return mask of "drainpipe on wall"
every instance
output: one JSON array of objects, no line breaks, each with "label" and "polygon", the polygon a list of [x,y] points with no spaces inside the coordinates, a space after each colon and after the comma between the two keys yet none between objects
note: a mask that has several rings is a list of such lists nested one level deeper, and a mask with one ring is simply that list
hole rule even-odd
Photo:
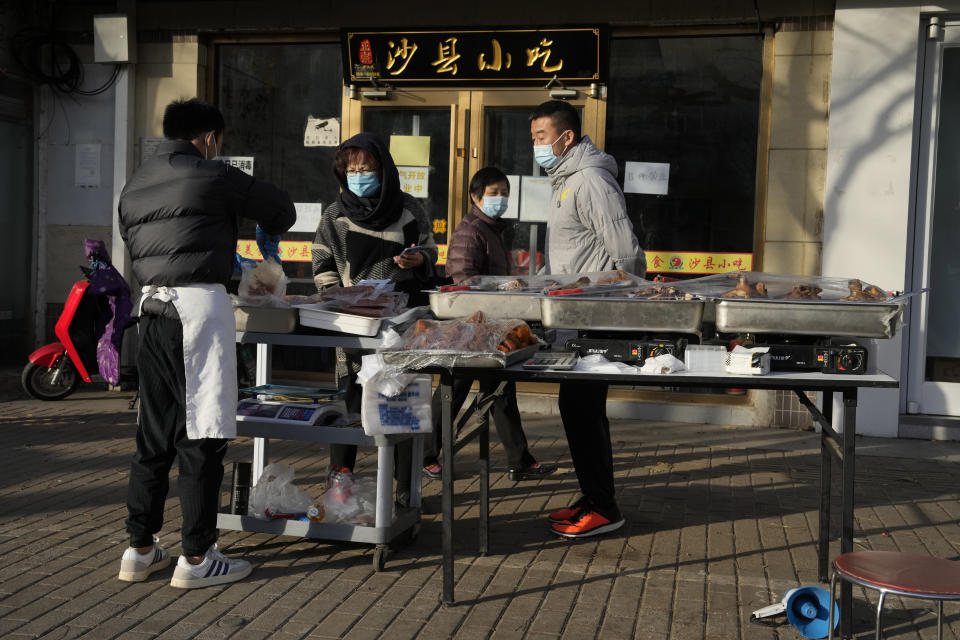
[{"label": "drainpipe on wall", "polygon": [[31,259],[32,264],[31,289],[34,293],[32,314],[33,320],[32,342],[35,349],[46,342],[46,286],[47,264],[46,260],[48,156],[47,138],[49,133],[50,112],[56,108],[56,104],[52,99],[52,90],[42,86],[36,90],[36,106],[34,112],[34,131],[35,147],[34,178],[35,192],[34,196],[33,251]]}]

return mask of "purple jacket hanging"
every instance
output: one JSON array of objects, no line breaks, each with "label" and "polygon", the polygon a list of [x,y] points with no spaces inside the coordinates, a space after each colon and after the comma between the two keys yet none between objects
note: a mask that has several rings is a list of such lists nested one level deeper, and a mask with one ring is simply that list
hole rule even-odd
[{"label": "purple jacket hanging", "polygon": [[124,330],[129,325],[132,307],[129,288],[125,280],[112,264],[103,242],[99,240],[85,239],[85,253],[92,271],[89,276],[90,285],[87,291],[93,295],[104,295],[109,303],[109,314],[103,314],[97,318],[95,328],[97,339],[97,360],[100,375],[113,386],[119,383],[119,362]]}]

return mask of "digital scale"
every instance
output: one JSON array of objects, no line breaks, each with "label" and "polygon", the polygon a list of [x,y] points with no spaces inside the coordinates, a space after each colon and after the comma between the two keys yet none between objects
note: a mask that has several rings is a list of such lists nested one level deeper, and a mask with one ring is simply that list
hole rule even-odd
[{"label": "digital scale", "polygon": [[578,353],[567,351],[536,351],[530,359],[524,361],[522,365],[524,369],[533,370],[570,370],[574,368],[579,359]]},{"label": "digital scale", "polygon": [[343,392],[301,387],[274,385],[262,385],[239,390],[245,395],[254,396],[239,400],[237,407],[237,420],[306,425],[330,425],[342,419],[346,413],[345,407],[339,399]]}]

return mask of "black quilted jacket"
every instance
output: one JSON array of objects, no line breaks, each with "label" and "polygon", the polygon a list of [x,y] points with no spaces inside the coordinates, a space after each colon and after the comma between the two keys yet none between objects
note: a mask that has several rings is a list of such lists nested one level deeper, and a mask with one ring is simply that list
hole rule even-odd
[{"label": "black quilted jacket", "polygon": [[140,284],[167,285],[202,283],[227,285],[232,275],[240,217],[254,219],[268,234],[281,234],[292,226],[296,218],[294,206],[288,194],[271,184],[251,177],[237,169],[215,160],[204,160],[198,149],[188,141],[165,141],[159,146],[156,154],[141,165],[124,187],[119,202],[119,224],[121,234],[131,254],[133,271]]}]

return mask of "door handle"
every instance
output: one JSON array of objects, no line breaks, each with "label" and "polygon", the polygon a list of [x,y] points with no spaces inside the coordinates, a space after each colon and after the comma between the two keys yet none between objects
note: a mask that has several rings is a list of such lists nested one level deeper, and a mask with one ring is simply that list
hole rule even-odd
[{"label": "door handle", "polygon": [[472,158],[478,158],[479,156],[477,147],[473,147],[472,150]]}]

